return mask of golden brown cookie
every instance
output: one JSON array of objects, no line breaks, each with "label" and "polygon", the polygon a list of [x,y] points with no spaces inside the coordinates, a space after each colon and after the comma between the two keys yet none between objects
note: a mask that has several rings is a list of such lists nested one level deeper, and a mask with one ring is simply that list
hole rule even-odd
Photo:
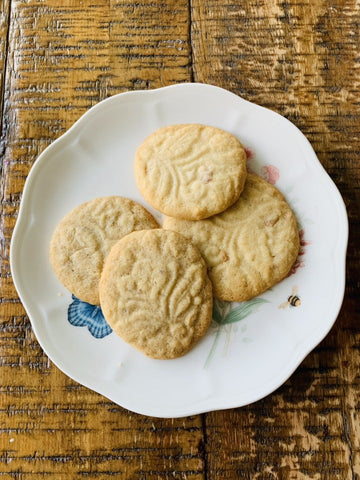
[{"label": "golden brown cookie", "polygon": [[289,272],[297,257],[299,250],[299,235],[296,220],[292,211],[282,195],[275,187],[256,175],[248,174],[244,190],[239,199],[234,205],[224,212],[205,220],[197,221],[187,221],[166,217],[162,228],[179,232],[186,236],[198,247],[208,266],[209,275],[213,285],[215,297],[227,301],[244,301],[260,294],[284,278]]},{"label": "golden brown cookie", "polygon": [[158,224],[148,211],[132,200],[118,196],[110,196],[98,198],[80,205],[65,216],[58,225],[51,239],[50,252],[50,261],[57,276],[61,283],[77,297],[86,302],[97,305],[99,304],[98,286],[104,262],[113,245],[122,237],[135,230],[158,228]]},{"label": "golden brown cookie", "polygon": [[138,187],[145,199],[155,208],[167,215],[178,218],[193,220],[207,218],[224,210],[234,203],[239,197],[243,189],[246,177],[246,155],[243,147],[237,138],[230,133],[214,127],[197,124],[186,124],[163,127],[152,133],[141,145],[136,152],[135,161],[135,174]]},{"label": "golden brown cookie", "polygon": [[112,249],[105,264],[100,283],[100,297],[101,307],[106,320],[115,332],[124,340],[151,358],[162,359],[169,359],[181,356],[191,349],[206,332],[212,317],[212,286],[207,274],[206,265],[197,248],[188,240],[180,234],[160,229],[134,232],[121,239]]}]

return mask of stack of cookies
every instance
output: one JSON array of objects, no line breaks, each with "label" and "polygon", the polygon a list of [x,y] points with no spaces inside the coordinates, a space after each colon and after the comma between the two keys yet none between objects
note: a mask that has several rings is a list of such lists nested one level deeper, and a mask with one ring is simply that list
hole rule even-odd
[{"label": "stack of cookies", "polygon": [[167,359],[179,357],[189,351],[206,332],[211,322],[213,296],[226,301],[245,301],[263,292],[287,276],[299,253],[299,235],[294,215],[281,193],[273,186],[261,178],[246,171],[246,154],[239,140],[229,133],[213,127],[195,124],[168,126],[155,131],[138,148],[135,159],[135,176],[140,191],[147,202],[166,216],[162,229],[148,211],[133,201],[122,197],[108,197],[98,198],[77,207],[60,222],[51,240],[50,259],[55,272],[61,282],[81,300],[101,306],[105,318],[115,332],[127,342],[152,358]]}]

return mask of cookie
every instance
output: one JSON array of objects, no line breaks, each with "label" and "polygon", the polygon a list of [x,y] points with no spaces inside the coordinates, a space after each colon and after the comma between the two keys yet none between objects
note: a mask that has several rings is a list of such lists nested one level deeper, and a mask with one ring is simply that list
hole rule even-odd
[{"label": "cookie", "polygon": [[206,265],[197,248],[188,240],[180,234],[160,229],[133,232],[119,241],[112,249],[105,264],[100,283],[100,297],[101,307],[105,318],[115,332],[124,340],[151,358],[162,359],[169,359],[181,356],[193,347],[208,329],[212,316],[212,286],[207,274]]},{"label": "cookie", "polygon": [[246,177],[246,154],[239,140],[233,135],[218,128],[197,124],[185,124],[168,126],[155,131],[143,142],[136,152],[135,161],[135,176],[138,187],[143,196],[154,208],[167,215],[178,218],[192,220],[207,218],[224,210],[234,203],[239,197],[243,189]]},{"label": "cookie", "polygon": [[299,249],[299,235],[296,220],[292,211],[282,195],[275,187],[256,175],[248,174],[244,190],[239,199],[234,205],[224,212],[205,220],[197,221],[185,221],[167,217],[164,222],[163,228],[179,232],[188,237],[199,249],[208,266],[209,275],[213,285],[215,297],[227,301],[244,301],[260,294],[287,276],[298,255]]},{"label": "cookie", "polygon": [[50,260],[55,273],[62,284],[79,299],[92,304],[99,305],[99,299],[98,286],[104,262],[113,245],[122,237],[135,230],[158,228],[158,224],[149,212],[132,200],[118,196],[110,196],[98,198],[80,205],[65,216],[58,225],[52,237],[50,247]]}]

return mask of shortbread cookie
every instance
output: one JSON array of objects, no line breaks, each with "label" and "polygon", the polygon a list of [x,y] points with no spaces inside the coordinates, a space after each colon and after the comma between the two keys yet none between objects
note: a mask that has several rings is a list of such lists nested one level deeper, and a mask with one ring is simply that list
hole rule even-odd
[{"label": "shortbread cookie", "polygon": [[107,321],[116,333],[127,342],[151,358],[168,359],[179,357],[189,351],[205,333],[210,323],[212,315],[212,286],[207,274],[206,265],[197,248],[188,240],[178,233],[157,229],[131,233],[119,241],[112,249],[105,264],[100,283],[100,298],[102,310]]},{"label": "shortbread cookie", "polygon": [[155,208],[167,215],[177,218],[196,220],[206,218],[225,210],[237,200],[243,189],[246,177],[246,154],[243,147],[237,138],[229,133],[214,127],[197,124],[170,125],[153,132],[141,145],[136,152],[135,163],[135,174],[138,187],[145,199]]},{"label": "shortbread cookie", "polygon": [[186,236],[198,247],[208,266],[209,275],[213,285],[215,297],[228,301],[245,301],[263,292],[284,278],[289,272],[297,257],[299,250],[299,235],[296,220],[292,211],[282,195],[275,187],[256,175],[248,174],[244,190],[239,199],[234,205],[224,212],[205,220],[190,222],[167,217],[164,222],[164,228],[182,233]]},{"label": "shortbread cookie", "polygon": [[144,208],[132,200],[118,196],[110,196],[98,198],[80,205],[64,217],[58,225],[52,237],[50,248],[50,261],[57,276],[61,283],[77,297],[86,302],[97,305],[99,304],[98,286],[104,262],[113,245],[122,237],[135,230],[158,228],[157,222]]}]

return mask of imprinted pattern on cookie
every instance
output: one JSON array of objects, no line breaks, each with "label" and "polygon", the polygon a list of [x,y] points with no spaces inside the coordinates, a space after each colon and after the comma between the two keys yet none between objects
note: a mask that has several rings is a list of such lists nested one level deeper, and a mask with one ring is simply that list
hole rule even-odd
[{"label": "imprinted pattern on cookie", "polygon": [[106,319],[116,333],[129,343],[153,358],[173,358],[184,354],[205,333],[211,320],[212,294],[211,284],[207,276],[206,266],[197,249],[186,239],[177,233],[159,230],[132,233],[117,243],[112,250],[105,265],[100,284],[100,293],[101,305]]},{"label": "imprinted pattern on cookie", "polygon": [[248,175],[248,179],[243,193],[238,201],[224,213],[198,222],[192,222],[179,220],[167,217],[164,222],[164,228],[181,232],[195,243],[207,262],[210,277],[213,283],[215,296],[223,300],[234,301],[244,301],[259,294],[286,276],[296,259],[299,248],[299,240],[295,217],[279,191],[256,175]]},{"label": "imprinted pattern on cookie", "polygon": [[246,154],[240,142],[232,134],[216,128],[202,125],[173,125],[158,130],[148,137],[138,149],[135,160],[135,173],[138,186],[145,199],[153,206],[162,212],[179,218],[194,219],[205,218],[224,210],[237,200],[243,188],[246,176]]},{"label": "imprinted pattern on cookie", "polygon": [[50,247],[50,260],[56,275],[60,281],[70,292],[83,301],[95,305],[99,305],[98,285],[105,258],[116,241],[132,231],[147,228],[158,228],[157,222],[142,206],[131,200],[120,196],[111,196],[98,198],[81,204],[64,217],[58,225],[52,237]]}]

